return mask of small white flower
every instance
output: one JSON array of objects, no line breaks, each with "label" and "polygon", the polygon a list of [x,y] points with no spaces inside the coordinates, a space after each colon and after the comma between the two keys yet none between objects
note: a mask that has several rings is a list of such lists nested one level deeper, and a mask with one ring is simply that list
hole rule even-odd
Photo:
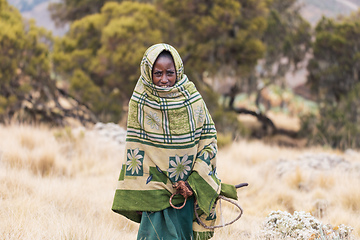
[{"label": "small white flower", "polygon": [[170,162],[170,164],[172,167],[168,169],[168,172],[171,173],[170,175],[170,179],[171,178],[175,177],[175,180],[176,182],[179,178],[180,176],[180,179],[183,179],[185,175],[186,176],[191,169],[189,165],[193,162],[190,160],[188,160],[188,154],[184,155],[182,159],[180,161],[180,157],[177,155],[175,155],[175,163],[172,159]]},{"label": "small white flower", "polygon": [[126,163],[127,167],[127,171],[130,171],[130,169],[133,175],[135,171],[137,174],[140,169],[142,164],[142,163],[139,159],[143,158],[143,156],[139,154],[139,148],[137,148],[132,151],[130,148],[130,153],[127,154],[127,157],[128,159]]},{"label": "small white flower", "polygon": [[160,124],[160,120],[156,113],[154,113],[150,111],[146,116],[147,120],[147,124],[150,125],[150,126],[153,130],[155,127],[158,131]]}]

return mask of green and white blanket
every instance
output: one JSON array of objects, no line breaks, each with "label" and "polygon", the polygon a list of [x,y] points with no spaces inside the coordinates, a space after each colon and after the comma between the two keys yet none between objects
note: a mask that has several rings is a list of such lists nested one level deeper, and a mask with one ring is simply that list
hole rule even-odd
[{"label": "green and white blanket", "polygon": [[[136,211],[160,211],[170,207],[169,198],[175,190],[172,186],[177,181],[186,180],[192,188],[197,201],[199,211],[202,215],[203,221],[210,225],[214,222],[215,217],[214,204],[221,190],[221,183],[216,174],[216,160],[217,148],[216,131],[214,123],[201,96],[192,83],[183,72],[183,63],[177,51],[168,44],[157,44],[147,50],[141,62],[141,74],[129,103],[125,159],[119,178],[114,200],[112,210],[125,216],[133,221],[140,222],[140,216]],[[159,87],[152,83],[152,67],[158,55],[165,50],[169,51],[172,55],[175,63],[177,82],[173,87],[167,88]],[[198,232],[208,232],[194,221],[193,231]],[[176,195],[173,199],[174,204],[182,203],[185,199],[180,195]],[[232,196],[236,198],[236,190],[231,188]]]}]

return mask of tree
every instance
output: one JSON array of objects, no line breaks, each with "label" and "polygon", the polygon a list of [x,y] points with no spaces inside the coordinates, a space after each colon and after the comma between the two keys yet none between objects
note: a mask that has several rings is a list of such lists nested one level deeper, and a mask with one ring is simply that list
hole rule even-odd
[{"label": "tree", "polygon": [[304,123],[303,132],[308,132],[311,137],[311,141],[317,143],[326,144],[332,147],[338,147],[342,148],[353,147],[360,147],[360,142],[358,141],[360,134],[359,126],[360,122],[359,96],[358,94],[360,83],[359,75],[360,71],[360,44],[358,40],[360,37],[360,11],[348,17],[336,20],[323,17],[316,27],[316,39],[314,43],[314,57],[310,62],[308,68],[309,73],[308,82],[313,92],[317,95],[320,108],[320,116],[308,117],[304,119]]},{"label": "tree", "polygon": [[[269,10],[266,21],[266,28],[262,37],[262,41],[266,48],[264,56],[258,63],[257,66],[248,77],[248,82],[254,83],[250,87],[249,91],[256,91],[256,98],[255,103],[257,107],[256,111],[245,109],[234,109],[236,112],[248,114],[255,116],[262,124],[263,133],[258,134],[263,135],[284,134],[293,137],[298,136],[295,132],[277,128],[270,118],[268,118],[260,105],[262,98],[262,93],[264,89],[272,85],[276,85],[283,89],[287,87],[285,81],[285,75],[290,72],[294,72],[300,69],[304,69],[308,60],[311,46],[311,42],[312,30],[310,25],[307,21],[303,19],[300,13],[300,7],[296,0],[272,0],[267,2],[267,6]],[[231,94],[230,106],[234,103],[235,96],[241,87],[235,85]]]},{"label": "tree", "polygon": [[174,33],[170,39],[179,50],[184,59],[185,63],[192,67],[190,69],[201,80],[203,72],[207,72],[213,75],[221,68],[230,67],[235,71],[245,73],[255,65],[258,59],[262,56],[264,49],[263,45],[260,40],[261,35],[266,25],[263,15],[266,10],[264,4],[259,0],[248,0],[244,1],[236,0],[216,0],[210,1],[202,0],[198,1],[186,0],[182,1],[170,0],[156,1],[157,6],[164,11],[169,13],[174,19]]},{"label": "tree", "polygon": [[[218,0],[210,1],[196,1],[188,0],[182,1],[166,0],[156,2],[159,7],[170,14],[175,20],[175,26],[176,32],[174,40],[185,60],[193,72],[196,78],[201,80],[205,71],[211,77],[219,78],[221,82],[227,75],[236,79],[234,87],[229,89],[228,95],[233,99],[229,103],[233,103],[236,94],[242,91],[256,91],[257,79],[253,68],[258,65],[258,60],[263,59],[263,64],[262,78],[271,78],[272,82],[282,77],[292,68],[297,69],[299,63],[303,61],[309,49],[311,41],[311,26],[301,16],[295,0],[282,1],[278,0],[232,0],[222,1]],[[278,70],[274,75],[272,70],[276,64]],[[282,61],[286,59],[286,64]]]},{"label": "tree", "polygon": [[72,23],[69,32],[62,38],[57,40],[54,47],[54,68],[57,74],[70,81],[70,92],[82,102],[86,102],[91,110],[100,117],[101,121],[116,121],[120,118],[123,106],[130,97],[136,82],[140,74],[140,61],[146,49],[151,45],[168,39],[169,29],[171,25],[171,17],[164,12],[160,12],[151,4],[124,1],[120,4],[113,2],[106,3],[99,13],[90,15]]},{"label": "tree", "polygon": [[18,11],[4,0],[0,0],[0,74],[0,122],[8,122],[14,119],[21,121],[44,121],[61,125],[65,124],[65,118],[69,117],[87,121],[94,121],[95,119],[88,110],[76,102],[72,103],[68,102],[71,105],[66,108],[60,103],[60,98],[64,99],[69,97],[65,92],[58,89],[55,82],[51,77],[51,61],[49,49],[52,44],[52,39],[51,34],[44,29],[36,27],[34,22],[25,22]]},{"label": "tree", "polygon": [[50,71],[50,63],[48,45],[51,40],[51,35],[43,29],[37,28],[33,22],[23,22],[21,15],[15,8],[11,6],[4,0],[0,0],[0,63],[0,119],[2,122],[6,119],[10,119],[21,106],[23,100],[30,97],[30,91],[40,91],[42,84],[47,82]]},{"label": "tree", "polygon": [[213,89],[205,84],[204,76],[214,79],[221,85],[225,78],[229,77],[240,83],[237,85],[247,85],[243,80],[255,66],[258,59],[262,57],[265,49],[261,41],[261,37],[266,26],[265,15],[267,10],[263,0],[216,0],[210,1],[202,0],[198,1],[186,0],[182,1],[170,0],[159,1],[154,1],[158,7],[164,11],[169,13],[174,19],[174,33],[170,39],[183,57],[187,74],[196,82],[199,89],[203,94],[205,101],[209,103],[210,112],[214,112],[218,108],[217,103],[217,98],[213,98],[214,94],[209,94]]},{"label": "tree", "polygon": [[[54,56],[55,70],[62,78],[70,81],[70,92],[78,98],[88,103],[90,108],[104,120],[118,119],[121,105],[126,103],[131,93],[139,74],[138,68],[141,57],[146,48],[154,43],[161,42],[169,43],[178,49],[184,61],[187,75],[194,81],[207,102],[211,112],[219,110],[218,97],[204,81],[204,75],[218,79],[220,83],[226,77],[232,78],[236,83],[233,88],[229,87],[230,106],[232,110],[235,95],[241,91],[251,91],[256,89],[256,80],[253,73],[259,59],[264,58],[268,60],[269,65],[278,63],[283,57],[288,57],[290,66],[297,65],[303,59],[303,55],[307,48],[306,44],[309,26],[298,14],[297,8],[293,7],[294,1],[265,0],[201,0],[197,1],[189,0],[178,1],[172,0],[127,1],[120,3],[106,3],[99,13],[92,14],[73,22],[67,35],[56,43]],[[98,93],[95,98],[89,99],[85,96],[93,96],[86,91]],[[276,41],[271,41],[273,34],[280,34]],[[268,19],[273,19],[273,24],[267,24]],[[68,3],[69,9],[77,9]],[[286,34],[280,35],[284,27]],[[269,7],[273,15],[269,14]],[[274,51],[279,47],[281,51]],[[110,101],[109,96],[113,97]]]},{"label": "tree", "polygon": [[[97,1],[89,0],[80,0],[76,1],[70,0],[62,0],[62,1],[49,4],[49,9],[52,18],[57,26],[63,26],[64,24],[78,20],[88,15],[101,12],[99,11],[108,0],[95,0]],[[116,1],[121,3],[121,0]]]},{"label": "tree", "polygon": [[300,13],[300,5],[298,5],[296,0],[272,0],[269,4],[269,8],[270,10],[267,19],[267,27],[262,39],[266,46],[266,50],[262,65],[261,78],[268,79],[271,84],[278,80],[278,85],[284,86],[283,78],[285,74],[291,71],[295,71],[302,67],[307,67],[300,64],[304,62],[311,47],[311,42],[312,30],[310,25],[307,21],[303,19]]},{"label": "tree", "polygon": [[[120,3],[125,0],[75,0],[77,1],[71,0],[61,0],[57,2],[50,3],[48,8],[50,12],[52,18],[57,26],[62,26],[68,23],[71,23],[77,20],[79,20],[86,16],[94,14],[99,13],[102,7],[108,2],[115,2]],[[152,0],[133,0],[139,2],[152,2]]]},{"label": "tree", "polygon": [[359,82],[360,64],[360,44],[358,40],[360,33],[360,21],[359,17],[360,13],[356,13],[359,14],[337,21],[332,19],[324,18],[320,21],[316,27],[316,40],[314,44],[314,58],[311,60],[308,68],[309,72],[309,84],[311,85],[312,89],[319,97],[319,99],[325,99],[331,102],[338,102],[342,95],[346,94]]}]

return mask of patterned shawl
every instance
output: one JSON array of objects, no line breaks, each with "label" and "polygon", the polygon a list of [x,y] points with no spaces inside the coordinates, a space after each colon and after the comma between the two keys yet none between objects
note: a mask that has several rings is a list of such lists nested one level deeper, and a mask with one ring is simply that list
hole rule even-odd
[{"label": "patterned shawl", "polygon": [[[182,61],[178,53],[172,46],[165,44],[156,44],[146,51],[140,65],[141,74],[129,103],[125,159],[119,178],[114,200],[112,210],[125,216],[133,221],[140,222],[140,216],[135,211],[160,211],[171,206],[168,199],[175,190],[172,186],[175,181],[186,180],[192,188],[197,201],[199,211],[202,215],[204,222],[215,220],[214,204],[221,190],[221,184],[216,175],[216,163],[217,143],[215,126],[202,98],[195,86],[185,75]],[[164,50],[169,51],[174,59],[177,77],[177,81],[173,87],[165,88],[159,87],[152,83],[152,67],[159,54]],[[185,199],[180,195],[176,195],[173,199],[174,204],[182,203]],[[206,231],[196,223],[193,231],[202,232]]]}]

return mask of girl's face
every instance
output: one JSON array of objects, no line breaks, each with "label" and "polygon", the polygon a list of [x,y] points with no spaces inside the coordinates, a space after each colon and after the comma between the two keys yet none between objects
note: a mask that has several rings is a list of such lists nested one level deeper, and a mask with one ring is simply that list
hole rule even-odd
[{"label": "girl's face", "polygon": [[156,86],[163,87],[172,87],[176,82],[176,73],[175,66],[174,62],[171,57],[163,56],[159,56],[155,62],[152,73],[152,78],[153,82]]}]

